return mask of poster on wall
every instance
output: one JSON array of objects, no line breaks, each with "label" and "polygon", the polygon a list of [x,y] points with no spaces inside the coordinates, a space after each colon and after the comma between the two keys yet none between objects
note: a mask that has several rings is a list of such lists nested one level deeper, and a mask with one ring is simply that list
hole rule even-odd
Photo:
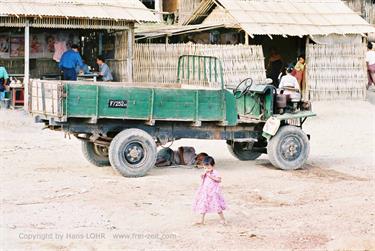
[{"label": "poster on wall", "polygon": [[24,55],[24,38],[22,37],[11,37],[10,40],[10,56],[13,57],[23,57]]},{"label": "poster on wall", "polygon": [[10,39],[9,34],[0,34],[0,58],[8,58],[10,53]]},{"label": "poster on wall", "polygon": [[43,57],[45,45],[45,35],[43,34],[32,34],[30,38],[30,58],[39,58]]},{"label": "poster on wall", "polygon": [[54,34],[50,34],[46,33],[45,36],[45,42],[46,40],[45,47],[45,55],[48,56],[52,56],[54,54],[55,50],[56,35]]}]

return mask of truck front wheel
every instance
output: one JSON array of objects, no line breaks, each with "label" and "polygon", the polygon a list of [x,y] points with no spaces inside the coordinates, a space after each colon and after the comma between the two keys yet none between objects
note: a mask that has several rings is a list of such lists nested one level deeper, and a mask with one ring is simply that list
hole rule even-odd
[{"label": "truck front wheel", "polygon": [[309,141],[307,135],[303,132],[301,128],[293,126],[287,126],[281,127],[274,137],[271,138],[268,144],[267,151],[269,158],[270,162],[276,167],[285,170],[295,170],[303,167],[308,157],[310,149]]},{"label": "truck front wheel", "polygon": [[262,153],[252,151],[251,148],[249,151],[247,143],[248,144],[250,143],[238,142],[227,141],[227,144],[229,152],[236,158],[242,161],[254,160],[261,156]]},{"label": "truck front wheel", "polygon": [[108,147],[104,146],[101,146],[88,141],[82,141],[82,151],[85,158],[92,164],[99,167],[107,166],[111,166],[110,165],[108,154]]},{"label": "truck front wheel", "polygon": [[126,177],[141,177],[145,175],[155,165],[157,154],[157,149],[156,144],[153,138],[149,134],[142,130],[138,129],[126,129],[115,136],[110,145],[109,152],[109,159],[112,166],[115,169],[121,174]]}]

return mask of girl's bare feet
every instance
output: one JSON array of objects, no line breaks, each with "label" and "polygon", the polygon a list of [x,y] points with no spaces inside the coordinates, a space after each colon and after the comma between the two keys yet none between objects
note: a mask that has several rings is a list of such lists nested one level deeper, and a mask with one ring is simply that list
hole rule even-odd
[{"label": "girl's bare feet", "polygon": [[227,225],[227,221],[225,220],[220,220],[220,224],[225,225]]}]

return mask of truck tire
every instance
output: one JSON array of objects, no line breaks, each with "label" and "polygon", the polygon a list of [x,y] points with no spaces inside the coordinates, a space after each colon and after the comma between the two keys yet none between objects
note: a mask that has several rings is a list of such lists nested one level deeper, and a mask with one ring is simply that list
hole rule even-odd
[{"label": "truck tire", "polygon": [[250,150],[246,150],[245,151],[243,143],[244,145],[245,143],[236,142],[235,141],[233,145],[231,141],[227,141],[227,146],[230,153],[236,158],[242,161],[245,161],[254,160],[261,156],[263,154],[261,153],[255,152]]},{"label": "truck tire", "polygon": [[81,146],[82,144],[82,152],[85,158],[92,164],[99,167],[110,166],[110,164],[108,154],[108,147],[100,146],[88,141],[82,141]]},{"label": "truck tire", "polygon": [[115,136],[110,145],[109,150],[109,159],[112,166],[117,171],[122,175],[126,177],[141,177],[145,175],[155,165],[157,154],[157,147],[154,139],[149,134],[142,130],[138,129],[126,129]]},{"label": "truck tire", "polygon": [[268,144],[267,150],[270,161],[274,166],[283,170],[294,170],[302,168],[308,158],[310,150],[310,146],[309,141],[307,135],[303,132],[301,128],[294,126],[287,125],[280,128],[274,137],[271,138]]}]

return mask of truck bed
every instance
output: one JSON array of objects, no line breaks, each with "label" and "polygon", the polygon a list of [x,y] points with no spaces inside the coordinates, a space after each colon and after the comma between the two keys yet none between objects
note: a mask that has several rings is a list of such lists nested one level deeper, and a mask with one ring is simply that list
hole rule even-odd
[{"label": "truck bed", "polygon": [[197,123],[208,121],[216,121],[224,125],[237,125],[237,115],[235,98],[230,91],[222,89],[199,87],[194,87],[190,86],[187,88],[180,84],[171,84],[155,85],[146,83],[142,84],[116,83],[108,83],[77,81],[72,82],[66,81],[56,81],[32,80],[30,89],[31,96],[31,100],[30,108],[33,115],[46,120],[52,119],[59,122],[65,122],[72,118],[82,118],[94,120],[103,119],[142,120],[148,123],[154,123],[159,120],[163,121],[183,121]]}]

